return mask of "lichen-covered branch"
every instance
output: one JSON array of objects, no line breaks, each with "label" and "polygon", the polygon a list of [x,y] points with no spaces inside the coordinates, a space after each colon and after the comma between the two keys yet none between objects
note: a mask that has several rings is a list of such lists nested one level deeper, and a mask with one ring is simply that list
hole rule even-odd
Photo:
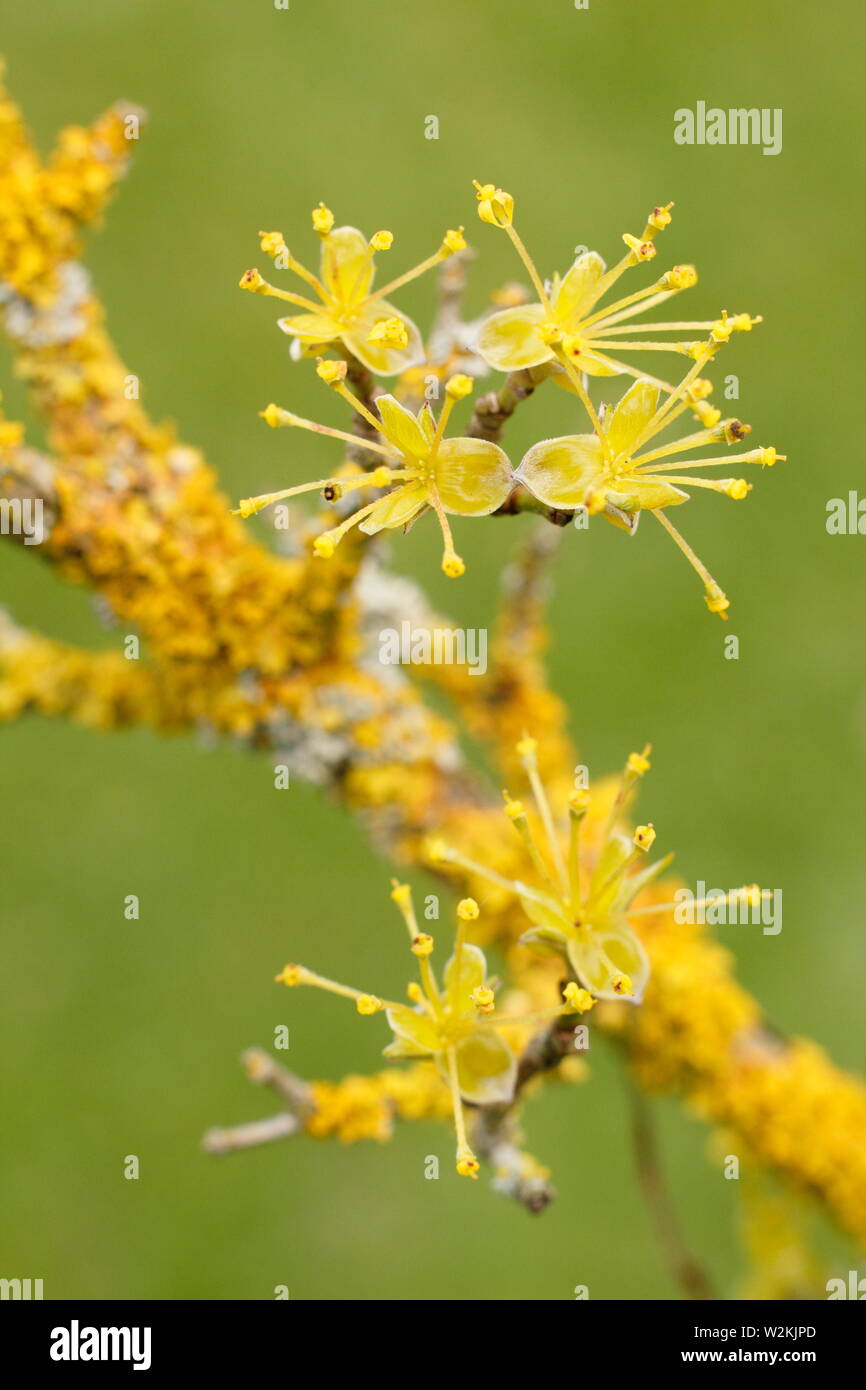
[{"label": "lichen-covered branch", "polygon": [[[234,517],[203,457],[145,415],[142,384],[117,355],[80,254],[82,229],[97,220],[136,146],[141,113],[116,106],[89,128],[66,131],[54,156],[42,163],[11,100],[0,97],[0,309],[18,372],[28,381],[47,424],[50,456],[29,449],[15,428],[0,434],[0,496],[44,501],[47,537],[32,550],[70,581],[84,585],[143,643],[147,660],[140,666],[114,654],[85,654],[7,627],[0,642],[0,709],[6,719],[25,712],[61,713],[101,727],[139,721],[170,729],[205,725],[256,750],[280,752],[296,772],[343,801],[383,851],[483,900],[482,932],[505,948],[513,985],[548,1002],[556,978],[515,942],[526,924],[514,895],[442,860],[433,842],[442,837],[508,881],[526,874],[526,855],[500,811],[497,783],[522,777],[512,746],[526,729],[538,738],[538,766],[552,790],[570,785],[574,763],[562,704],[545,684],[541,603],[544,545],[536,540],[512,571],[514,585],[496,633],[489,671],[481,678],[454,669],[432,672],[472,734],[486,745],[495,782],[467,772],[454,727],[425,703],[414,680],[377,660],[376,639],[390,581],[368,564],[374,542],[354,534],[327,563],[314,557],[305,531],[296,533],[289,556],[271,554]],[[743,1140],[751,1153],[798,1189],[817,1196],[850,1234],[866,1242],[866,1089],[809,1042],[780,1040],[763,1023],[759,1006],[732,978],[730,958],[701,928],[684,928],[663,914],[640,929],[653,971],[642,1006],[606,1005],[591,1026],[618,1031],[642,1087],[674,1093]],[[422,1063],[337,1083],[313,1083],[304,1132],[321,1137],[387,1137],[394,1119],[443,1114],[446,1096],[435,1068]],[[537,381],[518,373],[476,410],[474,437],[491,440]],[[481,1138],[512,1184],[523,1180],[512,1133],[495,1129]],[[287,1118],[270,1127],[287,1134]]]}]

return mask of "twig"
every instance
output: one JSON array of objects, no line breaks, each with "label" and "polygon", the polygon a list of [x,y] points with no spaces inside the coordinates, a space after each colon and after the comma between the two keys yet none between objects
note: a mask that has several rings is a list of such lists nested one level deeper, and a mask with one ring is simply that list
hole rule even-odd
[{"label": "twig", "polygon": [[202,1148],[208,1153],[218,1155],[261,1145],[288,1137],[298,1132],[314,1108],[309,1085],[283,1067],[261,1048],[250,1048],[242,1054],[241,1062],[250,1080],[273,1090],[283,1101],[285,1109],[272,1117],[228,1128],[212,1128],[202,1137]]},{"label": "twig", "polygon": [[468,436],[482,439],[495,443],[499,441],[504,426],[519,404],[531,395],[548,374],[548,368],[543,366],[539,368],[527,368],[510,373],[499,390],[486,393],[477,400],[473,416],[467,431]]},{"label": "twig", "polygon": [[575,1018],[570,1016],[567,1020],[558,1019],[530,1040],[519,1059],[513,1099],[507,1105],[479,1107],[473,1112],[473,1142],[479,1155],[485,1158],[495,1170],[494,1186],[499,1192],[516,1200],[534,1214],[540,1213],[554,1200],[556,1193],[545,1171],[518,1146],[516,1131],[516,1109],[525,1086],[536,1077],[556,1067],[571,1050],[574,1034]]},{"label": "twig", "polygon": [[634,1083],[629,1080],[628,1085],[632,1116],[632,1131],[639,1183],[655,1226],[657,1235],[672,1273],[688,1298],[699,1300],[711,1300],[716,1296],[709,1278],[685,1245],[667,1190],[660,1165],[653,1122],[649,1104]]},{"label": "twig", "polygon": [[297,1118],[286,1112],[281,1112],[269,1118],[225,1129],[215,1128],[210,1130],[203,1136],[202,1145],[203,1150],[212,1155],[220,1156],[230,1152],[243,1150],[288,1137],[296,1132],[300,1126]]}]

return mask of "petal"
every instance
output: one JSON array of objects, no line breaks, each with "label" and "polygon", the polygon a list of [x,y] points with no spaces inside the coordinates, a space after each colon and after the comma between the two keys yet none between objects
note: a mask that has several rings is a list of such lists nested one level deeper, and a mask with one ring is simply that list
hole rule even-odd
[{"label": "petal", "polygon": [[580,318],[585,316],[597,296],[598,284],[606,268],[604,262],[597,252],[589,251],[578,257],[562,281],[554,307],[557,320],[567,326],[576,325]]},{"label": "petal", "polygon": [[402,405],[391,394],[385,394],[376,398],[375,404],[383,426],[383,431],[387,438],[399,451],[418,460],[425,459],[429,453],[429,442],[417,418]]},{"label": "petal", "polygon": [[383,529],[395,529],[408,524],[424,507],[427,501],[427,491],[422,483],[414,481],[395,489],[380,500],[359,526],[359,530],[368,535],[374,535]]},{"label": "petal", "polygon": [[534,926],[520,935],[519,943],[526,946],[538,954],[558,956],[566,956],[566,938],[561,931],[549,926]]},{"label": "petal", "polygon": [[443,440],[439,448],[434,467],[434,476],[441,501],[447,511],[469,516],[489,515],[505,502],[514,485],[514,477],[511,463],[507,456],[497,445],[485,440],[457,437]]},{"label": "petal", "polygon": [[633,847],[632,840],[620,832],[611,834],[598,858],[591,874],[589,896],[592,911],[609,907],[619,890],[621,879],[616,875],[632,854]]},{"label": "petal", "polygon": [[436,424],[429,403],[425,403],[421,408],[418,413],[417,419],[426,437],[431,444],[435,436]]},{"label": "petal", "polygon": [[[622,374],[622,368],[611,364],[600,356],[583,347],[579,359],[573,358],[581,371],[590,376],[614,376]],[[562,389],[576,395],[575,387],[564,369],[557,365],[551,370],[551,380]]]},{"label": "petal", "polygon": [[639,379],[628,389],[617,404],[606,422],[606,433],[615,457],[630,455],[636,441],[656,412],[659,395],[659,387],[647,379]]},{"label": "petal", "polygon": [[542,304],[531,304],[498,312],[485,320],[478,333],[476,349],[488,364],[500,370],[514,370],[538,365],[551,359],[553,354],[549,346],[543,342],[536,331],[537,326],[549,317]]},{"label": "petal", "polygon": [[366,237],[358,229],[348,226],[335,228],[323,239],[321,253],[321,278],[327,289],[341,306],[349,307],[357,305],[365,299],[372,283],[374,271],[373,257]]},{"label": "petal", "polygon": [[[579,945],[572,943],[569,950],[570,962],[581,984],[602,999],[619,1000],[626,998],[632,1002],[640,1002],[650,975],[649,963],[641,942],[625,922],[591,934],[588,941]],[[612,989],[612,968],[630,977],[632,984],[632,993],[626,997]]]},{"label": "petal", "polygon": [[570,926],[555,900],[546,894],[528,888],[524,885],[520,885],[517,894],[524,912],[535,925],[548,931],[557,932],[564,937]]},{"label": "petal", "polygon": [[625,879],[618,893],[614,906],[615,911],[625,911],[643,889],[661,873],[668,868],[673,858],[673,854],[669,853],[659,860],[646,866],[642,869]]},{"label": "petal", "polygon": [[[382,375],[394,375],[424,361],[425,353],[420,331],[411,319],[384,299],[376,299],[365,304],[353,322],[342,334],[345,345],[369,370]],[[399,318],[405,326],[409,341],[404,349],[368,343],[367,339],[372,329],[383,318]]]},{"label": "petal", "polygon": [[516,1058],[504,1040],[495,1031],[478,1029],[456,1046],[458,1085],[463,1098],[476,1104],[507,1103],[512,1099],[516,1077]]},{"label": "petal", "polygon": [[382,1055],[391,1058],[401,1059],[406,1058],[415,1058],[429,1056],[429,1050],[420,1046],[414,1042],[402,1037],[397,1037],[382,1050]]},{"label": "petal", "polygon": [[602,473],[602,454],[600,442],[595,435],[578,435],[542,441],[528,451],[515,474],[541,502],[550,507],[571,510],[581,505]]},{"label": "petal", "polygon": [[284,317],[278,320],[278,326],[282,331],[295,337],[322,343],[332,341],[341,335],[342,329],[337,320],[326,314],[305,313],[299,315]]},{"label": "petal", "polygon": [[386,1016],[388,1023],[397,1038],[412,1044],[427,1054],[439,1052],[443,1046],[439,1033],[429,1016],[415,1011],[407,1006],[401,1006],[387,1011]]},{"label": "petal", "polygon": [[460,952],[459,968],[456,954],[451,956],[444,969],[443,979],[449,1007],[458,1014],[468,1012],[472,1007],[468,996],[475,990],[484,984],[486,976],[486,962],[484,954],[479,947],[466,943]]},{"label": "petal", "polygon": [[622,480],[616,488],[609,491],[607,495],[612,504],[624,511],[631,512],[643,509],[657,509],[679,504],[690,499],[688,494],[675,486],[664,481],[654,481],[633,476]]}]

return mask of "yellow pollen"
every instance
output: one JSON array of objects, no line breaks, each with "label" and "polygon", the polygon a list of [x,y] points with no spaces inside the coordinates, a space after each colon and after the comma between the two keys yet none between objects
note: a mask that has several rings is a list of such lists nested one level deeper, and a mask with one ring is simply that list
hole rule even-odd
[{"label": "yellow pollen", "polygon": [[644,852],[648,851],[651,847],[656,837],[656,833],[651,823],[646,825],[638,826],[635,831],[633,840],[635,848]]},{"label": "yellow pollen", "polygon": [[638,776],[643,776],[646,772],[650,770],[651,764],[648,758],[641,754],[633,752],[628,756],[626,767],[629,771]]},{"label": "yellow pollen", "polygon": [[391,231],[383,229],[375,233],[370,240],[370,244],[373,250],[377,251],[386,251],[390,249],[394,240],[394,236]]},{"label": "yellow pollen", "polygon": [[534,759],[537,753],[538,744],[536,739],[526,735],[519,740],[516,746],[516,752],[521,759]]},{"label": "yellow pollen", "polygon": [[427,957],[432,954],[434,947],[434,940],[432,936],[426,933],[421,933],[414,938],[411,944],[411,948],[412,953],[419,957]]},{"label": "yellow pollen", "polygon": [[648,224],[656,230],[662,230],[668,226],[672,220],[670,210],[674,206],[673,202],[663,206],[654,208],[648,219]]},{"label": "yellow pollen", "polygon": [[450,255],[455,254],[465,249],[467,245],[464,234],[464,230],[462,226],[456,229],[450,229],[446,231],[442,244],[442,251]]},{"label": "yellow pollen", "polygon": [[728,480],[724,488],[726,495],[734,500],[743,500],[751,489],[751,485],[744,479],[741,478]]},{"label": "yellow pollen", "polygon": [[261,250],[273,259],[281,258],[287,261],[289,257],[289,252],[282,233],[274,231],[275,232],[259,232]]},{"label": "yellow pollen", "polygon": [[238,283],[240,288],[253,292],[259,292],[266,287],[266,283],[258,270],[253,267],[244,272]]},{"label": "yellow pollen", "polygon": [[407,908],[411,905],[411,889],[410,885],[392,879],[392,890],[390,894],[391,899],[400,909]]},{"label": "yellow pollen", "polygon": [[485,986],[480,986],[471,992],[469,998],[479,1012],[485,1015],[493,1013],[495,1009],[495,997],[492,989]]},{"label": "yellow pollen", "polygon": [[442,565],[442,569],[446,576],[454,578],[462,576],[465,572],[465,564],[461,558],[456,554],[452,553],[443,557]]},{"label": "yellow pollen", "polygon": [[321,236],[325,236],[332,230],[334,223],[334,213],[322,202],[314,209],[311,216],[314,231]]},{"label": "yellow pollen", "polygon": [[473,921],[478,919],[480,910],[477,902],[471,898],[465,898],[458,903],[457,910],[457,916],[462,921]]},{"label": "yellow pollen", "polygon": [[590,992],[573,982],[568,982],[563,991],[563,997],[566,1004],[575,1012],[582,1013],[589,1011],[595,1005],[596,1001]]},{"label": "yellow pollen", "polygon": [[445,386],[446,394],[454,400],[463,399],[472,393],[474,385],[472,379],[468,375],[462,374],[455,374],[448,379]]},{"label": "yellow pollen", "polygon": [[404,322],[400,318],[392,317],[379,320],[373,327],[368,335],[367,342],[373,345],[380,345],[402,349],[408,346],[408,333]]},{"label": "yellow pollen", "polygon": [[624,233],[622,239],[634,256],[637,262],[643,262],[651,259],[657,254],[657,250],[653,242],[647,241],[642,241],[630,234]]},{"label": "yellow pollen", "polygon": [[[546,321],[538,326],[537,332],[542,341],[549,345],[553,345],[563,340],[563,334],[560,325],[553,321]],[[572,342],[580,341],[570,337],[567,341]]]},{"label": "yellow pollen", "polygon": [[476,1157],[469,1151],[465,1151],[458,1156],[456,1164],[456,1171],[461,1176],[476,1179],[480,1168],[480,1165]]},{"label": "yellow pollen", "polygon": [[706,585],[705,602],[710,612],[716,613],[723,616],[725,612],[730,606],[730,601],[716,582],[711,582]]},{"label": "yellow pollen", "polygon": [[411,981],[407,986],[407,996],[412,1003],[417,1004],[421,1003],[424,998],[423,992],[420,985],[417,981]]},{"label": "yellow pollen", "polygon": [[289,987],[300,985],[304,968],[296,964],[287,964],[281,972],[275,977],[275,981],[284,984]]},{"label": "yellow pollen", "polygon": [[366,1016],[372,1015],[382,1010],[384,1006],[381,1000],[374,996],[367,994],[361,994],[356,1001],[357,1012],[361,1015]]},{"label": "yellow pollen", "polygon": [[616,994],[629,995],[633,993],[633,983],[629,976],[621,972],[618,972],[611,977],[611,987]]},{"label": "yellow pollen", "polygon": [[683,290],[694,287],[698,279],[698,275],[695,267],[690,265],[682,265],[671,268],[662,278],[665,288],[676,290]]},{"label": "yellow pollen", "polygon": [[313,545],[313,552],[317,558],[326,559],[332,558],[336,549],[336,544],[331,534],[326,532],[315,538]]},{"label": "yellow pollen", "polygon": [[317,358],[316,374],[328,385],[335,385],[341,383],[347,375],[348,365],[345,360],[329,360]]},{"label": "yellow pollen", "polygon": [[503,795],[505,803],[504,808],[506,815],[512,820],[519,819],[525,815],[525,809],[524,805],[520,800],[512,799],[508,791],[503,789]]}]

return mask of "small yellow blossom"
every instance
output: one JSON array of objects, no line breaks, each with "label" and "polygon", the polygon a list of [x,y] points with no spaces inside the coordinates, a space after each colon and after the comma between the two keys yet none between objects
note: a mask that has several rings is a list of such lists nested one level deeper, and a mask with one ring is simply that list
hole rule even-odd
[{"label": "small yellow blossom", "polygon": [[524,806],[506,795],[506,813],[523,841],[532,866],[534,882],[507,880],[454,848],[440,847],[440,857],[516,895],[533,926],[520,937],[522,943],[543,954],[561,955],[568,963],[578,983],[570,982],[564,992],[565,1007],[584,1013],[596,999],[611,1000],[626,997],[637,1003],[641,1001],[649,975],[649,963],[642,945],[628,919],[635,898],[670,863],[670,856],[645,867],[637,867],[656,836],[652,826],[640,826],[632,837],[620,831],[618,823],[637,783],[649,765],[649,746],[629,758],[596,854],[590,858],[581,840],[581,828],[593,796],[586,788],[573,790],[568,799],[568,834],[561,834],[539,773],[536,740],[524,736],[516,747],[529,781],[540,837]]},{"label": "small yellow blossom", "polygon": [[[375,402],[378,417],[345,386],[345,363],[320,361],[317,373],[363,417],[379,437],[364,441],[364,449],[381,454],[388,462],[370,473],[359,472],[355,477],[328,478],[241,501],[238,511],[245,518],[276,502],[309,492],[340,488],[340,496],[352,488],[389,488],[385,496],[358,509],[334,528],[315,538],[314,553],[321,558],[330,559],[343,536],[355,526],[369,536],[386,529],[404,529],[429,510],[435,511],[443,537],[442,570],[451,577],[462,575],[466,567],[454,547],[448,513],[469,517],[489,515],[504,503],[513,488],[513,469],[503,450],[487,440],[465,437],[445,437],[445,430],[455,402],[465,393],[463,385],[467,378],[452,378],[437,422],[426,403],[415,415],[389,394],[379,395]],[[270,426],[295,426],[357,445],[358,437],[299,417],[272,404],[262,414]]]},{"label": "small yellow blossom", "polygon": [[459,233],[448,230],[438,251],[414,268],[374,291],[375,253],[390,250],[394,235],[388,230],[377,231],[369,241],[353,226],[336,227],[333,212],[321,204],[312,213],[313,228],[322,241],[319,275],[314,274],[290,253],[280,232],[260,233],[262,248],[280,268],[293,272],[316,297],[285,291],[270,284],[254,269],[242,276],[241,288],[286,301],[302,311],[279,320],[279,327],[294,339],[293,350],[296,357],[338,341],[372,372],[393,375],[425,360],[421,334],[412,320],[393,306],[387,296],[465,246]]},{"label": "small yellow blossom", "polygon": [[731,418],[654,448],[651,441],[693,404],[692,392],[700,371],[716,349],[709,339],[689,372],[675,389],[661,398],[656,381],[643,377],[632,384],[612,411],[593,412],[595,433],[547,439],[530,448],[516,471],[516,476],[545,506],[566,511],[584,508],[591,514],[601,513],[613,524],[633,534],[643,511],[651,511],[670,535],[701,578],[709,609],[724,616],[729,600],[665,514],[666,509],[690,500],[682,485],[716,492],[738,501],[745,497],[751,487],[744,479],[711,479],[695,475],[693,470],[739,463],[763,464],[771,454],[773,463],[780,457],[774,450],[758,448],[734,454],[681,459],[680,454],[702,450],[713,442],[728,445],[741,441],[751,428]]},{"label": "small yellow blossom", "polygon": [[465,1176],[476,1176],[479,1165],[467,1141],[464,1101],[474,1105],[507,1105],[512,1101],[517,1077],[517,1056],[498,1030],[515,1024],[559,1017],[577,1007],[570,999],[546,1013],[519,1017],[508,1013],[494,1019],[495,999],[482,950],[465,939],[469,923],[478,918],[478,905],[471,899],[463,899],[457,911],[458,922],[454,950],[439,980],[431,965],[432,937],[419,931],[411,890],[407,885],[394,882],[391,895],[408,929],[411,950],[418,960],[419,980],[411,983],[408,992],[411,1006],[352,989],[297,965],[287,966],[276,978],[279,983],[310,985],[353,1000],[359,1014],[371,1015],[384,1009],[394,1039],[383,1051],[390,1058],[432,1058],[450,1089],[457,1145],[457,1171]]},{"label": "small yellow blossom", "polygon": [[[675,266],[647,287],[599,308],[600,302],[624,272],[655,257],[654,237],[670,223],[670,205],[654,208],[640,237],[624,234],[627,252],[610,271],[596,251],[582,252],[564,277],[557,275],[546,285],[513,225],[513,200],[492,186],[475,184],[481,219],[504,228],[528,272],[537,296],[536,301],[504,309],[485,320],[478,334],[477,349],[488,364],[499,370],[511,371],[551,364],[557,384],[584,396],[581,375],[604,376],[625,373],[638,375],[619,354],[641,351],[684,353],[694,344],[677,336],[672,341],[636,338],[634,334],[704,333],[714,327],[712,322],[671,322],[635,324],[628,321],[697,283],[697,273],[692,266]],[[743,313],[727,320],[724,332],[747,331],[759,320]]]}]

